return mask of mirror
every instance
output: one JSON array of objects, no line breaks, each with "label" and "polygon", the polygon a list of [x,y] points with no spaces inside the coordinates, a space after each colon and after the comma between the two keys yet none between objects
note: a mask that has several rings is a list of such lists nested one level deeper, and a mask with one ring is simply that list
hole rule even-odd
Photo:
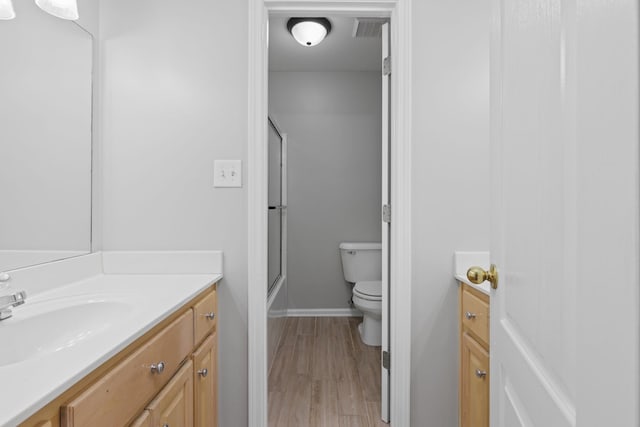
[{"label": "mirror", "polygon": [[56,18],[40,10],[33,1],[14,2],[17,18],[0,22],[0,163],[0,272],[89,253],[91,249],[91,175],[92,153],[92,36],[76,23]]}]

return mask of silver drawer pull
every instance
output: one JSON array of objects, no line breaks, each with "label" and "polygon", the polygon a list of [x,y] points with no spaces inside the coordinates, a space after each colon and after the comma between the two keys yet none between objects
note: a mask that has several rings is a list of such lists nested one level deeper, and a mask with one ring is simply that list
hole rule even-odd
[{"label": "silver drawer pull", "polygon": [[486,371],[483,371],[479,369],[476,369],[475,373],[476,377],[480,378],[482,379],[486,377],[487,373]]},{"label": "silver drawer pull", "polygon": [[164,371],[165,367],[165,363],[164,362],[160,362],[157,364],[152,364],[150,367],[151,372],[160,374]]},{"label": "silver drawer pull", "polygon": [[207,377],[208,373],[208,369],[205,368],[197,371],[198,375],[199,375],[204,378],[205,377]]},{"label": "silver drawer pull", "polygon": [[208,312],[210,313],[203,314],[203,316],[210,320],[213,320],[215,317],[215,313],[213,312]]},{"label": "silver drawer pull", "polygon": [[472,313],[468,311],[465,313],[465,317],[469,320],[474,319],[478,316],[474,313]]},{"label": "silver drawer pull", "polygon": [[170,427],[168,423],[164,423],[166,424],[163,424],[163,427]]}]

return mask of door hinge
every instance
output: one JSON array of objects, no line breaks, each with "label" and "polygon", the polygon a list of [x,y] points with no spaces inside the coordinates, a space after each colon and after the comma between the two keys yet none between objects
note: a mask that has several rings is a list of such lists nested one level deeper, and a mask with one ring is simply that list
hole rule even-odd
[{"label": "door hinge", "polygon": [[388,56],[383,59],[383,75],[386,76],[390,75],[391,73],[391,58],[392,57]]},{"label": "door hinge", "polygon": [[382,356],[382,365],[384,369],[390,370],[390,353],[387,351],[383,351]]},{"label": "door hinge", "polygon": [[389,205],[383,205],[382,216],[383,222],[390,223],[391,221],[391,206]]}]

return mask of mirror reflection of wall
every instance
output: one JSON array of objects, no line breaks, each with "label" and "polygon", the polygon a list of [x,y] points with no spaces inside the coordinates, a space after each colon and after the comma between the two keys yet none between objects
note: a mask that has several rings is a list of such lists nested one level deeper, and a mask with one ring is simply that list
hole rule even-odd
[{"label": "mirror reflection of wall", "polygon": [[44,13],[32,1],[14,2],[17,17],[13,20],[0,22],[0,124],[0,272],[87,253],[91,251],[91,161],[92,139],[92,36],[73,22],[62,20]]}]

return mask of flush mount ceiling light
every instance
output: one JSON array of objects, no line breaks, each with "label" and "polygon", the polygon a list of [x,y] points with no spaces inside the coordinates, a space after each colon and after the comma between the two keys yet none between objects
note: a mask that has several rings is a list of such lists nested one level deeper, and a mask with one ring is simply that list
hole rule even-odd
[{"label": "flush mount ceiling light", "polygon": [[16,15],[11,0],[0,0],[0,20],[7,20],[14,19]]},{"label": "flush mount ceiling light", "polygon": [[328,35],[331,30],[331,24],[329,20],[325,18],[291,18],[287,23],[287,28],[297,42],[304,46],[310,47],[318,44]]},{"label": "flush mount ceiling light", "polygon": [[35,0],[35,2],[41,9],[50,14],[59,18],[70,20],[77,20],[79,17],[78,13],[77,0]]}]

